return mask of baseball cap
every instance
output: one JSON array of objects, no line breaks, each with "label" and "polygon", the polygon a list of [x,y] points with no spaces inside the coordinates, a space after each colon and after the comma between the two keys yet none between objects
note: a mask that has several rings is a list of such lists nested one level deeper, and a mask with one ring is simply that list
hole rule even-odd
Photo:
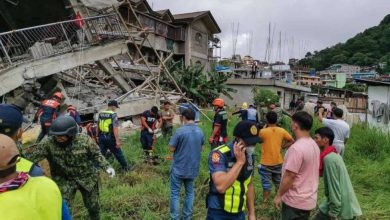
[{"label": "baseball cap", "polygon": [[3,131],[1,132],[7,133],[13,130],[19,129],[21,127],[24,120],[23,115],[19,108],[13,105],[5,104],[0,104],[0,127],[1,127]]},{"label": "baseball cap", "polygon": [[19,156],[19,152],[15,143],[11,138],[5,135],[1,134],[0,135],[0,140],[1,144],[0,151],[0,170],[5,170],[15,165],[17,162],[16,158]]},{"label": "baseball cap", "polygon": [[240,121],[235,127],[233,132],[233,136],[243,139],[247,146],[248,145],[254,145],[260,142],[260,137],[258,136],[259,130],[256,125],[256,123],[249,121]]},{"label": "baseball cap", "polygon": [[108,105],[109,106],[114,106],[118,108],[119,108],[119,105],[117,101],[115,100],[109,100]]}]

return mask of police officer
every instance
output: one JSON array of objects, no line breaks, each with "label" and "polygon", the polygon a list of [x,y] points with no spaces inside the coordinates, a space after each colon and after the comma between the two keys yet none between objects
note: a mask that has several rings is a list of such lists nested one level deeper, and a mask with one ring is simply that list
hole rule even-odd
[{"label": "police officer", "polygon": [[228,117],[227,113],[224,108],[225,103],[223,99],[219,98],[218,98],[214,100],[212,104],[214,108],[215,113],[213,122],[212,127],[212,133],[209,139],[209,142],[212,148],[214,148],[221,145],[226,143],[227,141],[227,127]]},{"label": "police officer", "polygon": [[110,100],[108,103],[108,109],[100,112],[98,119],[98,125],[97,134],[98,138],[97,140],[102,154],[105,156],[108,149],[113,154],[120,164],[122,168],[122,170],[126,171],[129,169],[127,161],[121,149],[121,145],[119,137],[119,123],[117,115],[115,112],[118,107],[119,109],[119,103],[115,100]]},{"label": "police officer", "polygon": [[52,121],[56,119],[58,117],[60,104],[63,98],[63,96],[61,92],[55,92],[52,97],[51,99],[47,99],[42,102],[41,106],[36,113],[34,118],[34,122],[37,122],[39,117],[41,126],[41,131],[37,139],[37,143],[39,143],[44,137],[47,133],[49,128],[50,128]]},{"label": "police officer", "polygon": [[207,220],[245,220],[245,210],[248,210],[249,220],[255,220],[254,199],[253,173],[254,169],[254,158],[253,154],[255,149],[256,144],[260,142],[258,134],[258,129],[255,122],[248,121],[241,121],[235,126],[233,134],[235,138],[233,142],[229,144],[220,146],[211,151],[208,160],[211,179],[209,192],[206,203],[208,209]]},{"label": "police officer", "polygon": [[155,134],[159,131],[162,124],[162,118],[158,111],[158,109],[155,105],[151,109],[146,111],[142,113],[141,118],[141,127],[142,125],[141,132],[140,141],[146,157],[145,162],[151,163],[155,162],[153,160],[153,151],[155,139]]},{"label": "police officer", "polygon": [[59,116],[52,124],[49,131],[50,138],[47,138],[37,145],[30,147],[26,156],[33,161],[37,162],[47,158],[49,163],[52,178],[58,185],[64,198],[71,208],[77,189],[81,192],[83,198],[84,204],[88,210],[90,218],[96,220],[100,219],[99,188],[99,178],[97,166],[105,170],[111,178],[115,176],[115,171],[106,160],[100,152],[96,144],[87,136],[82,134],[78,134],[78,128],[77,124],[71,116]]}]

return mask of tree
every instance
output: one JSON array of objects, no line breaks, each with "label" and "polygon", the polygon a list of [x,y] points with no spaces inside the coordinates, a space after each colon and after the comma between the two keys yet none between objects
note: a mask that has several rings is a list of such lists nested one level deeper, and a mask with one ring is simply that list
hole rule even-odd
[{"label": "tree", "polygon": [[[208,104],[214,99],[218,97],[222,94],[232,99],[230,93],[236,92],[236,90],[227,86],[225,82],[229,79],[230,75],[226,74],[220,74],[214,71],[208,72],[204,72],[204,66],[198,64],[186,66],[184,64],[181,60],[176,62],[172,61],[167,65],[167,67],[172,76],[180,87],[187,97],[202,105]],[[161,79],[165,85],[170,88],[174,88],[174,87],[168,78]],[[165,77],[168,74],[164,74]]]},{"label": "tree", "polygon": [[279,96],[274,91],[267,89],[263,89],[259,87],[254,87],[252,90],[252,92],[254,96],[254,101],[255,105],[262,106],[269,106],[270,104],[274,104],[279,102]]},{"label": "tree", "polygon": [[349,83],[351,84],[346,84],[344,87],[344,89],[350,90],[354,92],[365,92],[367,87],[365,84],[357,84]]}]

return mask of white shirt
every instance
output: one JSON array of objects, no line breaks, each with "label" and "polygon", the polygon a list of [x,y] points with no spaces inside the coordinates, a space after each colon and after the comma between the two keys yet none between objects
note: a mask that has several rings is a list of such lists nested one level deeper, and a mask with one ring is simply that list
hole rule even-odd
[{"label": "white shirt", "polygon": [[336,148],[337,152],[342,155],[344,154],[344,143],[346,138],[347,140],[350,136],[350,128],[348,124],[343,120],[339,119],[336,120],[332,119],[323,119],[322,121],[323,125],[330,128],[334,133],[335,137],[333,143],[333,144]]}]

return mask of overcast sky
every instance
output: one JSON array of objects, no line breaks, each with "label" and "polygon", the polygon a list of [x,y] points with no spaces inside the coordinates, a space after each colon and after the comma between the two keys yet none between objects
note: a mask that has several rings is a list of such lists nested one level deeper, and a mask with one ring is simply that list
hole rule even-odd
[{"label": "overcast sky", "polygon": [[169,8],[173,14],[197,11],[210,10],[217,21],[222,30],[220,36],[222,40],[222,57],[229,57],[233,54],[232,23],[239,23],[239,33],[237,43],[237,53],[243,55],[247,55],[249,51],[248,40],[249,33],[253,32],[253,44],[251,54],[254,58],[264,60],[268,33],[268,25],[271,21],[271,36],[275,32],[273,39],[273,49],[271,55],[271,61],[277,60],[277,56],[279,37],[281,31],[282,52],[281,56],[283,60],[293,57],[301,58],[308,51],[320,50],[346,40],[367,28],[377,25],[385,15],[390,13],[390,0],[147,0],[154,10],[159,10]]}]

